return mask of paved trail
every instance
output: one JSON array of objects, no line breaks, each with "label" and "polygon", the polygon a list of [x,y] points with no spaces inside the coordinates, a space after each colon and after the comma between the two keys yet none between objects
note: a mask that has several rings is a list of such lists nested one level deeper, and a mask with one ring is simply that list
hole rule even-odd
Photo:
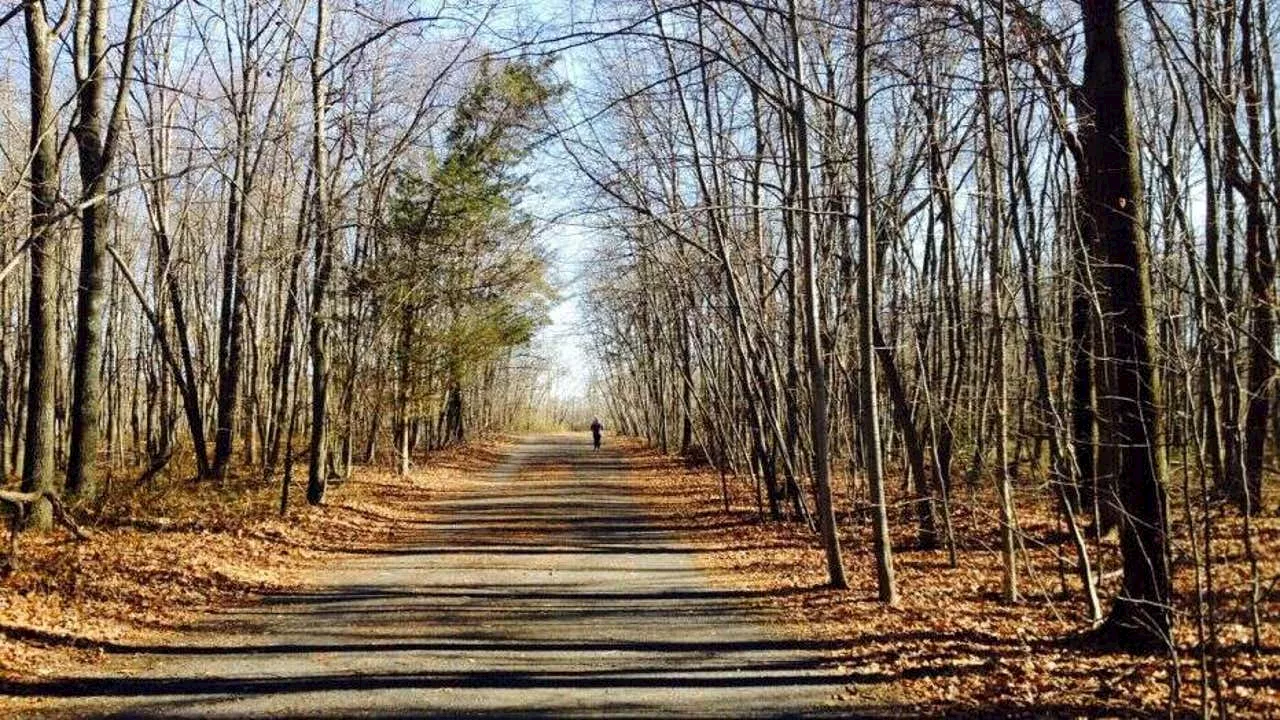
[{"label": "paved trail", "polygon": [[216,619],[231,629],[214,636],[180,636],[167,646],[144,648],[126,662],[108,662],[94,674],[39,683],[27,692],[49,696],[48,717],[344,718],[349,717],[846,717],[825,707],[846,680],[826,664],[823,643],[788,640],[770,630],[771,618],[740,594],[715,589],[694,565],[693,556],[628,497],[630,461],[608,450],[593,454],[583,436],[526,437],[495,470],[476,476],[473,490],[434,501],[420,537],[406,538],[405,549],[350,559],[325,573],[325,586],[306,592],[266,597],[258,606]]}]

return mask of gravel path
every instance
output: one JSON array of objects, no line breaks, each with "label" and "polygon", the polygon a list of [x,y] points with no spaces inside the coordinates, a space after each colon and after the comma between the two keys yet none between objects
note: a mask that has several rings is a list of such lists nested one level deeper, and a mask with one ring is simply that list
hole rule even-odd
[{"label": "gravel path", "polygon": [[848,679],[828,665],[824,643],[789,640],[770,629],[771,617],[741,594],[715,589],[694,564],[692,552],[655,523],[627,493],[634,462],[610,451],[592,452],[585,434],[524,437],[496,469],[475,476],[469,492],[449,494],[425,509],[421,537],[406,538],[405,549],[354,558],[326,571],[323,585],[304,592],[266,597],[255,607],[211,619],[219,633],[177,636],[170,646],[136,648],[137,655],[82,674],[23,686],[23,694],[48,697],[41,717],[349,718],[468,717],[849,717],[826,707]]}]

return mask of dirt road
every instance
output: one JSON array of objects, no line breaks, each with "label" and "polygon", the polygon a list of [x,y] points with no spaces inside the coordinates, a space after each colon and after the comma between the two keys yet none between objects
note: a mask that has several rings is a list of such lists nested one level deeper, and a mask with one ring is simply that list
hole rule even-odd
[{"label": "dirt road", "polygon": [[692,554],[628,495],[633,461],[609,448],[592,453],[587,435],[525,437],[494,470],[475,476],[464,492],[448,493],[424,507],[420,533],[406,538],[402,549],[357,557],[326,570],[315,589],[263,598],[259,605],[208,619],[213,632],[178,636],[170,645],[134,648],[78,675],[9,688],[24,695],[46,697],[38,717],[344,718],[349,717],[848,717],[825,708],[846,681],[826,660],[824,643],[788,640],[771,629],[773,619],[740,594],[715,589],[696,567]]}]

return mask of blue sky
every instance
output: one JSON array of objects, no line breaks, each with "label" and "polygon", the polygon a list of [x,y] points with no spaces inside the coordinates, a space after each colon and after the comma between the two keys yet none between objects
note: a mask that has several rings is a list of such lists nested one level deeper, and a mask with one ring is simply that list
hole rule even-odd
[{"label": "blue sky", "polygon": [[[555,143],[550,143],[550,153],[540,153],[532,162],[532,191],[524,202],[528,211],[548,223],[541,237],[544,245],[554,253],[554,277],[560,287],[563,300],[550,312],[551,324],[540,332],[536,342],[537,349],[548,353],[554,364],[553,392],[562,399],[583,398],[587,395],[593,370],[580,296],[582,283],[595,242],[593,231],[582,223],[578,214],[587,198],[575,195],[585,191],[576,178],[568,177],[570,170],[554,158]],[[592,14],[594,3],[575,0],[508,0],[508,5],[496,23],[499,27],[511,27],[511,35],[527,37],[530,30],[536,27],[543,38],[558,35],[572,23]],[[590,86],[591,74],[582,67],[582,53],[571,51],[558,57],[556,71],[560,79],[570,85],[565,98],[566,111],[572,113],[575,91]]]}]

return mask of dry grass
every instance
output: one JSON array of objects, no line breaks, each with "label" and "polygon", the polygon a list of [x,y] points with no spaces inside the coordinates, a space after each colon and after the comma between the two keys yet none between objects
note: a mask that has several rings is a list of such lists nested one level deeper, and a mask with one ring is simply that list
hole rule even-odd
[{"label": "dry grass", "polygon": [[[674,531],[703,549],[700,560],[718,583],[735,590],[746,590],[777,610],[794,636],[838,641],[837,659],[850,672],[849,706],[884,697],[896,698],[909,713],[979,716],[1121,716],[1198,714],[1200,670],[1195,657],[1195,620],[1188,613],[1180,613],[1175,679],[1169,657],[1148,658],[1087,648],[1071,640],[1085,627],[1083,602],[1071,572],[1073,553],[1052,517],[1044,514],[1045,498],[1020,497],[1019,510],[1027,551],[1021,564],[1024,601],[1013,606],[1001,603],[1001,560],[995,535],[994,503],[988,493],[962,491],[954,500],[959,550],[958,568],[950,568],[945,551],[913,551],[911,538],[900,532],[893,539],[901,606],[893,610],[877,602],[869,527],[844,517],[842,540],[852,591],[826,589],[825,557],[816,535],[803,526],[762,522],[757,516],[754,489],[730,480],[731,511],[723,512],[720,477],[636,449],[650,469],[635,485]],[[1220,667],[1228,712],[1233,717],[1280,717],[1280,605],[1273,597],[1262,604],[1264,650],[1255,656],[1246,645],[1249,631],[1242,598],[1247,596],[1247,571],[1239,545],[1240,518],[1230,514],[1218,520],[1216,554],[1229,559],[1215,572],[1222,606],[1235,608],[1222,617]],[[1265,578],[1277,577],[1280,520],[1266,516],[1255,527]],[[1192,570],[1186,556],[1175,552],[1176,581],[1182,608],[1193,607]],[[1115,547],[1103,548],[1104,570],[1116,569]],[[895,529],[909,528],[909,520],[897,519]]]}]

